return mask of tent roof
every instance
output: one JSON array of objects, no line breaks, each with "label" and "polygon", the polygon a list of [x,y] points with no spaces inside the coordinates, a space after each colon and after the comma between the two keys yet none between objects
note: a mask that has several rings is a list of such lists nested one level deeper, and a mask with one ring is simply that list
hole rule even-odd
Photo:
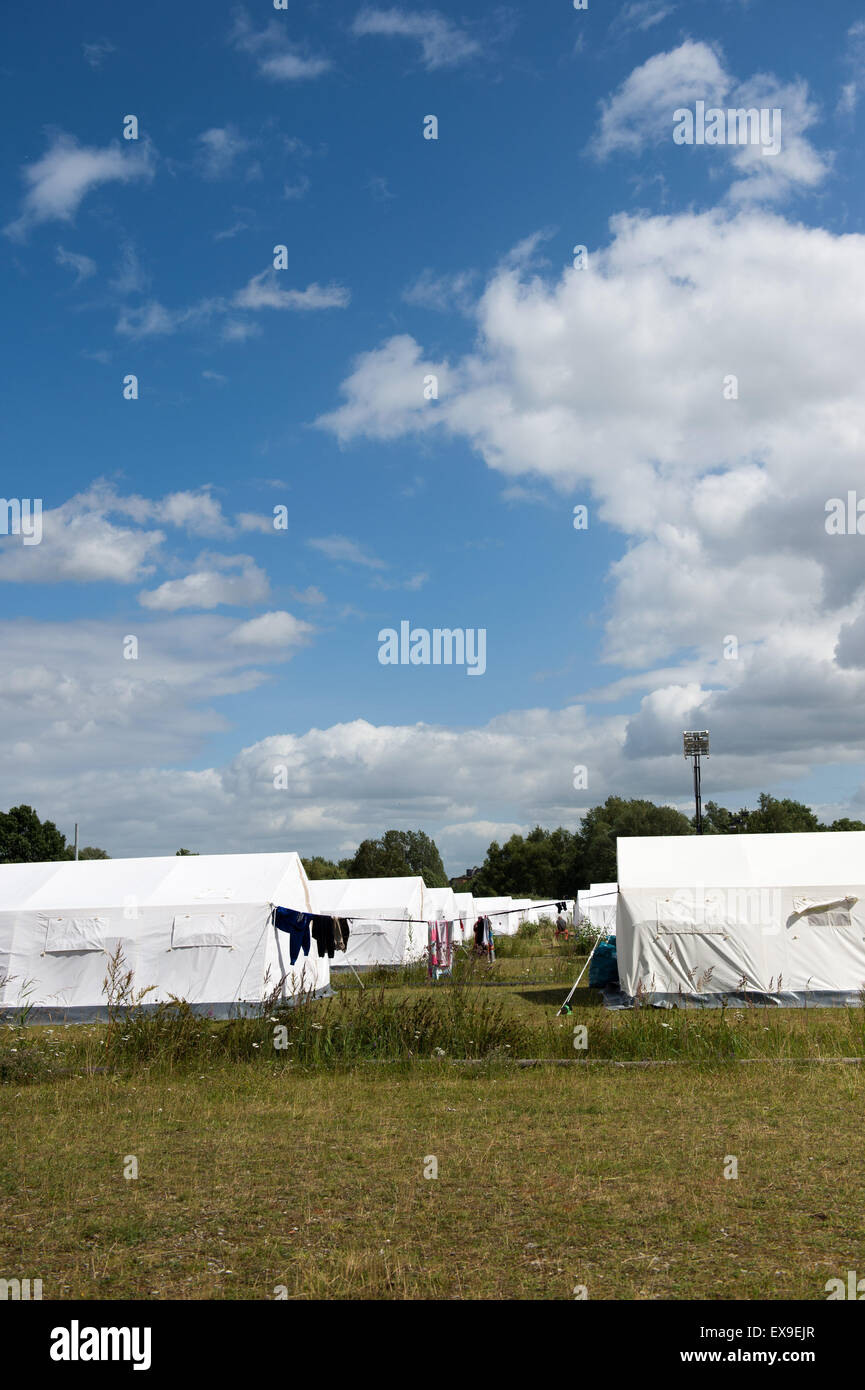
[{"label": "tent roof", "polygon": [[617,842],[619,888],[658,888],[696,884],[714,888],[758,886],[784,887],[859,884],[865,882],[865,831],[691,836],[620,837]]},{"label": "tent roof", "polygon": [[302,907],[308,906],[307,881],[298,853],[292,852],[261,854],[236,854],[69,861],[0,865],[0,911],[55,909],[96,909],[122,906],[130,898],[138,907],[188,905],[198,902],[272,903]]},{"label": "tent roof", "polygon": [[404,876],[379,878],[311,880],[309,885],[312,903],[315,910],[340,915],[350,916],[352,911],[388,909],[410,910],[412,915],[422,918],[425,886],[421,876]]}]

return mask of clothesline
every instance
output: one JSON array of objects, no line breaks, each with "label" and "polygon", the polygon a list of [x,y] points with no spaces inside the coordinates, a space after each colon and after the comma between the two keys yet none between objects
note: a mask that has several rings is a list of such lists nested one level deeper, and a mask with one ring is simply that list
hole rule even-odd
[{"label": "clothesline", "polygon": [[[462,918],[445,919],[436,917],[424,918],[388,918],[377,916],[371,919],[367,918],[353,917],[349,912],[346,916],[346,920],[351,921],[373,920],[382,922],[426,925],[432,921],[462,921]],[[539,910],[545,907],[557,907],[558,903],[566,900],[559,899],[550,902],[532,903],[530,908],[492,909],[483,912],[478,911],[476,916],[500,916]],[[599,894],[593,896],[607,896]]]}]

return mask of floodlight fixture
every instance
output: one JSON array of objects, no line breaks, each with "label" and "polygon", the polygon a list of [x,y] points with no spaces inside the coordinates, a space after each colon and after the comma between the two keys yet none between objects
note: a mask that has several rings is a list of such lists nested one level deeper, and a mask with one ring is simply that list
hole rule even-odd
[{"label": "floodlight fixture", "polygon": [[698,756],[709,756],[709,733],[706,729],[702,731],[684,731],[683,736],[683,749],[685,757]]}]

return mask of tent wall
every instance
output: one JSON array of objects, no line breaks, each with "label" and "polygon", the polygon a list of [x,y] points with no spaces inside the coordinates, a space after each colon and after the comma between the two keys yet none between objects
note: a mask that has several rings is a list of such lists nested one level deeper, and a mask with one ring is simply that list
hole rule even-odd
[{"label": "tent wall", "polygon": [[333,966],[352,966],[356,969],[380,965],[398,966],[423,959],[427,948],[427,927],[426,888],[420,876],[382,879],[311,880],[309,888],[314,911],[351,918],[347,953],[335,956]]},{"label": "tent wall", "polygon": [[865,832],[822,832],[813,834],[630,838],[618,840],[619,899],[617,925],[617,951],[621,986],[627,994],[645,993],[656,1003],[715,1004],[762,998],[777,1004],[857,1004],[865,981]]},{"label": "tent wall", "polygon": [[490,918],[494,936],[499,935],[514,935],[517,930],[517,920],[516,915],[509,915],[508,911],[513,905],[512,897],[479,898],[474,898],[475,920],[479,916],[484,915]]},{"label": "tent wall", "polygon": [[457,912],[459,917],[459,934],[455,939],[464,941],[473,940],[473,927],[478,915],[474,908],[474,900],[471,893],[455,893],[454,898]]}]

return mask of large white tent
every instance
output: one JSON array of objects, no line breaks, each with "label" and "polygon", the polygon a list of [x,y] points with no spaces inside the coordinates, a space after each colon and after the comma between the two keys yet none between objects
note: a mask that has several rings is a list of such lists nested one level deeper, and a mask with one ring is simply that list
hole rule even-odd
[{"label": "large white tent", "polygon": [[434,918],[439,914],[428,912],[426,898],[428,891],[421,876],[405,876],[392,878],[311,880],[309,886],[313,911],[351,919],[347,952],[335,955],[333,966],[364,967],[378,965],[401,965],[422,959],[427,949],[427,917]]},{"label": "large white tent", "polygon": [[309,911],[308,883],[297,853],[275,853],[73,861],[0,865],[0,1011],[13,1011],[32,1004],[31,1021],[84,1021],[105,1017],[104,981],[109,957],[120,947],[126,969],[132,969],[134,990],[155,986],[144,1002],[149,1007],[175,997],[186,1000],[198,1011],[220,1019],[244,1013],[267,997],[282,981],[283,998],[305,991],[322,992],[330,985],[329,961],[319,958],[314,940],[307,956],[300,955],[294,967],[290,966],[287,936],[271,924],[273,906]]},{"label": "large white tent", "polygon": [[826,832],[812,833],[619,838],[618,843],[618,881],[617,956],[621,987],[629,996],[644,992],[654,1003],[714,1003],[759,998],[778,1004],[857,1004],[865,982],[865,832]]}]

